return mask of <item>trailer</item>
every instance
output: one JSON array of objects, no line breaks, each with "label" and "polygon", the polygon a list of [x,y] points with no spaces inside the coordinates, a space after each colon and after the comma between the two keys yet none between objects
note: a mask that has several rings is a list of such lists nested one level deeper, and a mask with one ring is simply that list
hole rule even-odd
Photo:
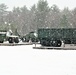
[{"label": "trailer", "polygon": [[53,47],[61,47],[62,43],[65,47],[65,44],[76,44],[76,28],[50,28],[52,29],[48,28],[42,28],[38,29],[38,38],[40,42],[40,43],[42,46]]}]

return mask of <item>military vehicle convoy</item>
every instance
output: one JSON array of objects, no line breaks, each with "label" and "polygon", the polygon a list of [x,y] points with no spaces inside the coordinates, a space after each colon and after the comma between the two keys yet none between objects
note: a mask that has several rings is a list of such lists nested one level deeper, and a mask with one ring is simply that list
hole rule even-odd
[{"label": "military vehicle convoy", "polygon": [[[43,46],[46,46],[59,47],[63,44],[61,43],[68,44],[76,44],[76,28],[39,28],[36,34],[36,32],[31,32],[27,34],[26,35],[21,37],[21,39],[23,42],[30,42],[28,41],[35,42],[41,42],[39,43]],[[0,43],[4,43],[2,42],[7,41],[10,43],[19,43],[19,39],[20,37],[12,34],[10,30],[10,32],[4,31],[0,31]]]},{"label": "military vehicle convoy", "polygon": [[42,29],[38,29],[38,38],[40,42],[41,45],[44,46],[48,46],[59,47],[63,44],[61,43],[68,44],[76,44],[76,28],[57,28],[59,29],[53,28],[52,29],[46,28],[40,28]]}]

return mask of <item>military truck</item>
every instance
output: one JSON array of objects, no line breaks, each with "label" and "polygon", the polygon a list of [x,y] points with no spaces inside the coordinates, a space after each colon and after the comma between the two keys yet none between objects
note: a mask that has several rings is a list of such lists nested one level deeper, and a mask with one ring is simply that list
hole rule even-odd
[{"label": "military truck", "polygon": [[0,30],[0,43],[4,43],[2,42],[7,41],[10,43],[18,43],[19,41],[19,36],[13,35],[11,31],[10,30],[8,31],[4,30]]},{"label": "military truck", "polygon": [[38,42],[37,33],[36,33],[32,31],[33,32],[30,32],[22,37],[22,41],[25,42],[30,42],[28,41],[34,42]]},{"label": "military truck", "polygon": [[76,28],[56,28],[58,29],[54,28],[50,28],[52,29],[46,28],[40,28],[42,29],[38,29],[38,38],[40,42],[41,45],[44,46],[48,46],[59,47],[63,44],[61,43],[68,44],[76,44]]},{"label": "military truck", "polygon": [[1,29],[0,34],[0,43],[3,43],[6,39],[6,31],[2,31]]}]

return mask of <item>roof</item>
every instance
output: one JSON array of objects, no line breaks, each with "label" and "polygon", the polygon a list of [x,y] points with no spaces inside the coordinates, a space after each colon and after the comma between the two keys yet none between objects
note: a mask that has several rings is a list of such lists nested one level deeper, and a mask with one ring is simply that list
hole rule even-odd
[{"label": "roof", "polygon": [[6,34],[8,32],[0,32],[0,34]]},{"label": "roof", "polygon": [[18,37],[20,36],[11,35],[8,37]]}]

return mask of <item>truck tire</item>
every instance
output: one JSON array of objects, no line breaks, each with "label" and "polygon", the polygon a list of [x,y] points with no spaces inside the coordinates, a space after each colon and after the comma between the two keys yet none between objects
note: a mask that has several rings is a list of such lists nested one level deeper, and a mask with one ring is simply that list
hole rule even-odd
[{"label": "truck tire", "polygon": [[14,38],[14,42],[17,43],[19,43],[19,39],[18,38]]},{"label": "truck tire", "polygon": [[57,47],[57,40],[53,40],[52,42],[52,46]]},{"label": "truck tire", "polygon": [[3,43],[5,41],[0,41],[0,43]]},{"label": "truck tire", "polygon": [[60,40],[51,40],[50,42],[50,46],[56,47],[60,47],[62,43]]},{"label": "truck tire", "polygon": [[14,43],[13,38],[8,38],[9,43],[13,43],[13,41]]},{"label": "truck tire", "polygon": [[23,37],[22,40],[22,42],[26,42],[26,38]]},{"label": "truck tire", "polygon": [[41,40],[40,43],[42,46],[46,46],[46,40]]},{"label": "truck tire", "polygon": [[59,40],[57,40],[57,47],[60,47],[62,44],[63,43]]}]

